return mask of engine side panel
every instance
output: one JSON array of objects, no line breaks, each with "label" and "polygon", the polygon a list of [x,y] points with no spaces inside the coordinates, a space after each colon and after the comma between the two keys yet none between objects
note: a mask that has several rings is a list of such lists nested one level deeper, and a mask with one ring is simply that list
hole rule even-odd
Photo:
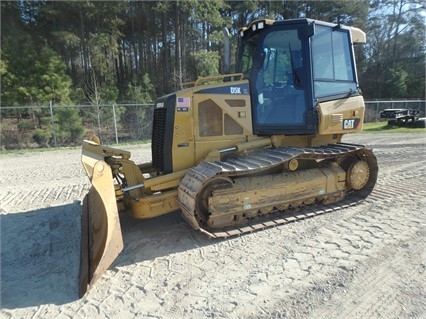
[{"label": "engine side panel", "polygon": [[331,101],[318,103],[317,107],[319,118],[318,135],[341,134],[358,132],[362,131],[365,108],[364,101],[362,96],[355,96],[346,99],[342,99]]},{"label": "engine side panel", "polygon": [[242,81],[226,82],[221,84],[208,87],[204,87],[194,93],[194,125],[194,132],[196,141],[195,150],[195,157],[198,162],[206,156],[212,150],[226,148],[247,140],[253,138],[252,128],[251,105],[248,82],[247,79]]}]

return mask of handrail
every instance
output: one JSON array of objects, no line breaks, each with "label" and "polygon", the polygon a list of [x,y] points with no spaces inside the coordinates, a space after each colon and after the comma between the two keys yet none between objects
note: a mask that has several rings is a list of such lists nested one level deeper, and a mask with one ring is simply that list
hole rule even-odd
[{"label": "handrail", "polygon": [[232,74],[228,74],[212,76],[204,77],[199,77],[195,82],[194,86],[198,86],[202,83],[212,81],[224,81],[226,77],[227,78],[230,78],[239,77],[235,80],[242,80],[244,76],[242,73],[234,73]]}]

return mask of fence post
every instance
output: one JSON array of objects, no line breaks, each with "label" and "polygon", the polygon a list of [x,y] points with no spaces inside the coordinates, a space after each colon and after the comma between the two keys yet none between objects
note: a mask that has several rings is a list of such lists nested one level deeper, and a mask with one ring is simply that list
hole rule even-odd
[{"label": "fence post", "polygon": [[96,101],[96,105],[95,103],[97,116],[98,133],[99,140],[102,141],[101,130],[100,112],[100,110],[99,102],[97,99]]},{"label": "fence post", "polygon": [[54,139],[54,143],[56,149],[57,147],[56,132],[54,120],[53,109],[52,100],[50,100],[50,105],[49,103],[50,109],[51,121],[52,131]]},{"label": "fence post", "polygon": [[376,107],[375,118],[375,122],[378,122],[379,106],[379,104],[377,98],[376,100]]},{"label": "fence post", "polygon": [[114,124],[115,136],[117,146],[119,144],[118,141],[117,126],[116,119],[115,104],[115,103],[112,104],[113,110],[113,116]]}]

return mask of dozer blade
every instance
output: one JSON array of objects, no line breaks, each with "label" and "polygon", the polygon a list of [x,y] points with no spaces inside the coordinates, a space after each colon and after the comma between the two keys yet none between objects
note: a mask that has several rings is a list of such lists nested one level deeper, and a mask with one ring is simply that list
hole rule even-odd
[{"label": "dozer blade", "polygon": [[80,275],[80,283],[79,296],[82,297],[86,292],[109,267],[123,249],[123,242],[112,176],[110,167],[103,161],[99,161],[93,166],[92,186],[89,192],[85,197],[83,202],[81,244]]}]

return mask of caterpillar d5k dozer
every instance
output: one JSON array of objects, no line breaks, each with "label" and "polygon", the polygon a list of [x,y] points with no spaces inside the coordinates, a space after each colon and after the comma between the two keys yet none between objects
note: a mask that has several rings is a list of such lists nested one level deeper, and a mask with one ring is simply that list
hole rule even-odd
[{"label": "caterpillar d5k dozer", "polygon": [[127,211],[136,218],[148,219],[179,210],[192,227],[211,237],[228,237],[312,216],[357,203],[371,193],[377,178],[377,161],[372,151],[360,145],[342,143],[342,135],[362,131],[365,107],[358,84],[353,47],[353,43],[365,43],[365,33],[356,28],[305,19],[278,21],[260,19],[239,30],[239,44],[236,73],[198,79],[192,87],[157,99],[154,108],[152,139],[152,163],[137,165],[131,160],[129,152],[100,145],[99,141],[84,141],[81,159],[93,186],[84,200],[80,285],[81,296],[110,265],[123,248],[118,211]]}]

